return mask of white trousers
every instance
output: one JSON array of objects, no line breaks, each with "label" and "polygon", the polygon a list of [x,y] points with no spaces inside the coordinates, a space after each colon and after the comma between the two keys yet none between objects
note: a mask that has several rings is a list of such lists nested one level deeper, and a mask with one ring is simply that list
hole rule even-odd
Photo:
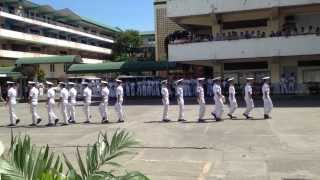
[{"label": "white trousers", "polygon": [[265,115],[269,115],[273,108],[273,105],[272,101],[270,97],[266,98],[263,98],[264,106],[264,113]]},{"label": "white trousers", "polygon": [[205,103],[203,102],[199,102],[199,119],[204,119],[205,111],[206,110]]},{"label": "white trousers", "polygon": [[288,92],[288,90],[286,84],[280,84],[280,93],[283,94],[287,94]]},{"label": "white trousers", "polygon": [[221,98],[215,98],[215,107],[214,114],[215,114],[217,118],[221,118],[223,113],[223,102]]},{"label": "white trousers", "polygon": [[244,113],[244,114],[249,115],[250,113],[254,108],[254,103],[252,98],[245,98],[246,105],[246,109]]},{"label": "white trousers", "polygon": [[75,121],[75,107],[76,103],[69,103],[68,112],[69,110],[69,116],[71,119],[71,121]]},{"label": "white trousers", "polygon": [[9,103],[8,107],[9,107],[10,121],[11,124],[15,124],[16,120],[18,119],[15,112],[15,104],[13,104]]},{"label": "white trousers", "polygon": [[85,101],[84,106],[84,110],[86,121],[90,121],[90,103],[86,103]]},{"label": "white trousers", "polygon": [[115,106],[115,110],[117,113],[119,121],[120,120],[124,120],[124,114],[122,104],[124,102],[119,101],[121,102],[116,102]]},{"label": "white trousers", "polygon": [[37,104],[30,104],[30,110],[32,114],[32,122],[34,125],[39,118],[40,120],[40,117],[37,112]]},{"label": "white trousers", "polygon": [[162,119],[164,120],[168,119],[168,114],[169,104],[167,103],[163,103],[163,114]]},{"label": "white trousers", "polygon": [[48,115],[49,123],[53,123],[53,120],[58,119],[54,112],[54,104],[52,103],[48,103]]},{"label": "white trousers", "polygon": [[179,120],[184,119],[184,101],[180,101],[178,102],[179,108],[179,114],[178,118]]},{"label": "white trousers", "polygon": [[108,102],[102,102],[99,106],[99,108],[100,114],[102,118],[105,118],[105,120],[109,120],[108,113]]},{"label": "white trousers", "polygon": [[61,104],[61,112],[63,116],[64,123],[68,123],[69,117],[69,111],[68,110],[69,104],[64,102]]},{"label": "white trousers", "polygon": [[229,114],[232,115],[233,115],[233,114],[238,107],[237,101],[235,100],[233,100],[229,98],[230,105],[229,106]]}]

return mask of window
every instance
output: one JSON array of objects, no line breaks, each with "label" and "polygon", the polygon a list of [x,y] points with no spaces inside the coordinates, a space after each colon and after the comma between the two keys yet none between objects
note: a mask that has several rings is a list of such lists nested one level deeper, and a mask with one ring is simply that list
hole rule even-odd
[{"label": "window", "polygon": [[242,63],[225,63],[224,66],[224,70],[242,70],[259,69],[268,69],[268,63],[266,62],[244,62]]},{"label": "window", "polygon": [[55,64],[50,64],[50,72],[55,72]]},{"label": "window", "polygon": [[303,71],[303,82],[305,83],[316,82],[320,82],[320,69],[317,69],[313,70],[307,70]]},{"label": "window", "polygon": [[262,27],[266,27],[267,25],[267,20],[269,19],[257,19],[256,20],[252,20],[238,21],[228,22],[224,22],[223,21],[222,26],[224,30],[234,29],[247,28]]}]

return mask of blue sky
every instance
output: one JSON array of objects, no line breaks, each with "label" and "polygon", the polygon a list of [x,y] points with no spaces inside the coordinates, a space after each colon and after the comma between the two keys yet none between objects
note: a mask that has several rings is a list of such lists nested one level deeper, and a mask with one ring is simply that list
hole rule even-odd
[{"label": "blue sky", "polygon": [[31,0],[32,2],[40,4],[48,4],[57,9],[68,8],[81,15],[105,24],[119,27],[123,29],[133,29],[141,31],[145,31],[154,30],[154,19],[153,4],[153,0]]}]

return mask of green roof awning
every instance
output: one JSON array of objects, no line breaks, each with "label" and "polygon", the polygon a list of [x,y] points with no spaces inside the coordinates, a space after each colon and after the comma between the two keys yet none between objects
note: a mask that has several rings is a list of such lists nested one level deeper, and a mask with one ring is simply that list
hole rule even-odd
[{"label": "green roof awning", "polygon": [[19,65],[24,65],[41,64],[73,64],[82,63],[82,60],[80,56],[75,56],[69,55],[67,56],[53,56],[43,57],[25,58],[21,58],[16,61],[16,64]]},{"label": "green roof awning", "polygon": [[164,61],[160,62],[152,61],[127,61],[125,62],[112,62],[97,64],[75,64],[71,66],[68,70],[69,75],[70,74],[83,73],[98,73],[117,72],[136,72],[165,70],[172,69],[176,68],[176,64],[171,62]]},{"label": "green roof awning", "polygon": [[21,73],[16,71],[16,67],[12,66],[8,67],[0,67],[0,77],[19,77],[23,75]]}]

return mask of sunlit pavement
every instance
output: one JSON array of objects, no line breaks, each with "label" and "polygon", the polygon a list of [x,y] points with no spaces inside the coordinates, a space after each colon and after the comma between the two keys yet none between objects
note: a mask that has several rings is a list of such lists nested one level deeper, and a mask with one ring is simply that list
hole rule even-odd
[{"label": "sunlit pavement", "polygon": [[[135,105],[125,106],[126,122],[122,124],[114,123],[101,125],[97,105],[91,108],[93,125],[79,124],[61,127],[47,128],[43,125],[47,123],[47,114],[44,103],[39,105],[39,112],[43,119],[40,127],[34,128],[26,126],[32,122],[28,104],[18,104],[17,113],[22,122],[18,127],[12,129],[14,134],[29,134],[34,144],[41,145],[49,144],[57,152],[64,152],[74,160],[74,151],[76,146],[81,146],[83,150],[89,144],[95,141],[99,131],[105,132],[112,132],[119,128],[124,128],[133,133],[134,137],[142,143],[138,146],[132,149],[135,153],[119,160],[129,170],[140,170],[154,180],[184,180],[245,179],[255,179],[259,180],[270,179],[320,179],[320,107],[303,107],[303,101],[300,107],[280,107],[274,109],[271,120],[262,120],[263,114],[263,108],[254,109],[254,120],[244,120],[242,116],[243,108],[237,110],[236,114],[241,119],[237,120],[227,120],[217,123],[211,120],[201,124],[197,123],[198,105],[187,105],[185,114],[188,121],[184,123],[173,122],[169,123],[161,123],[162,105]],[[2,104],[0,108],[0,138],[8,148],[11,129],[5,126],[9,122],[7,110]],[[175,121],[177,117],[177,105],[170,106],[170,118]],[[82,107],[77,106],[77,122],[84,122]],[[116,122],[114,107],[109,107],[111,121]],[[211,118],[210,113],[213,109],[213,105],[207,105],[207,118]],[[59,110],[57,107],[56,112],[62,118]]]}]

